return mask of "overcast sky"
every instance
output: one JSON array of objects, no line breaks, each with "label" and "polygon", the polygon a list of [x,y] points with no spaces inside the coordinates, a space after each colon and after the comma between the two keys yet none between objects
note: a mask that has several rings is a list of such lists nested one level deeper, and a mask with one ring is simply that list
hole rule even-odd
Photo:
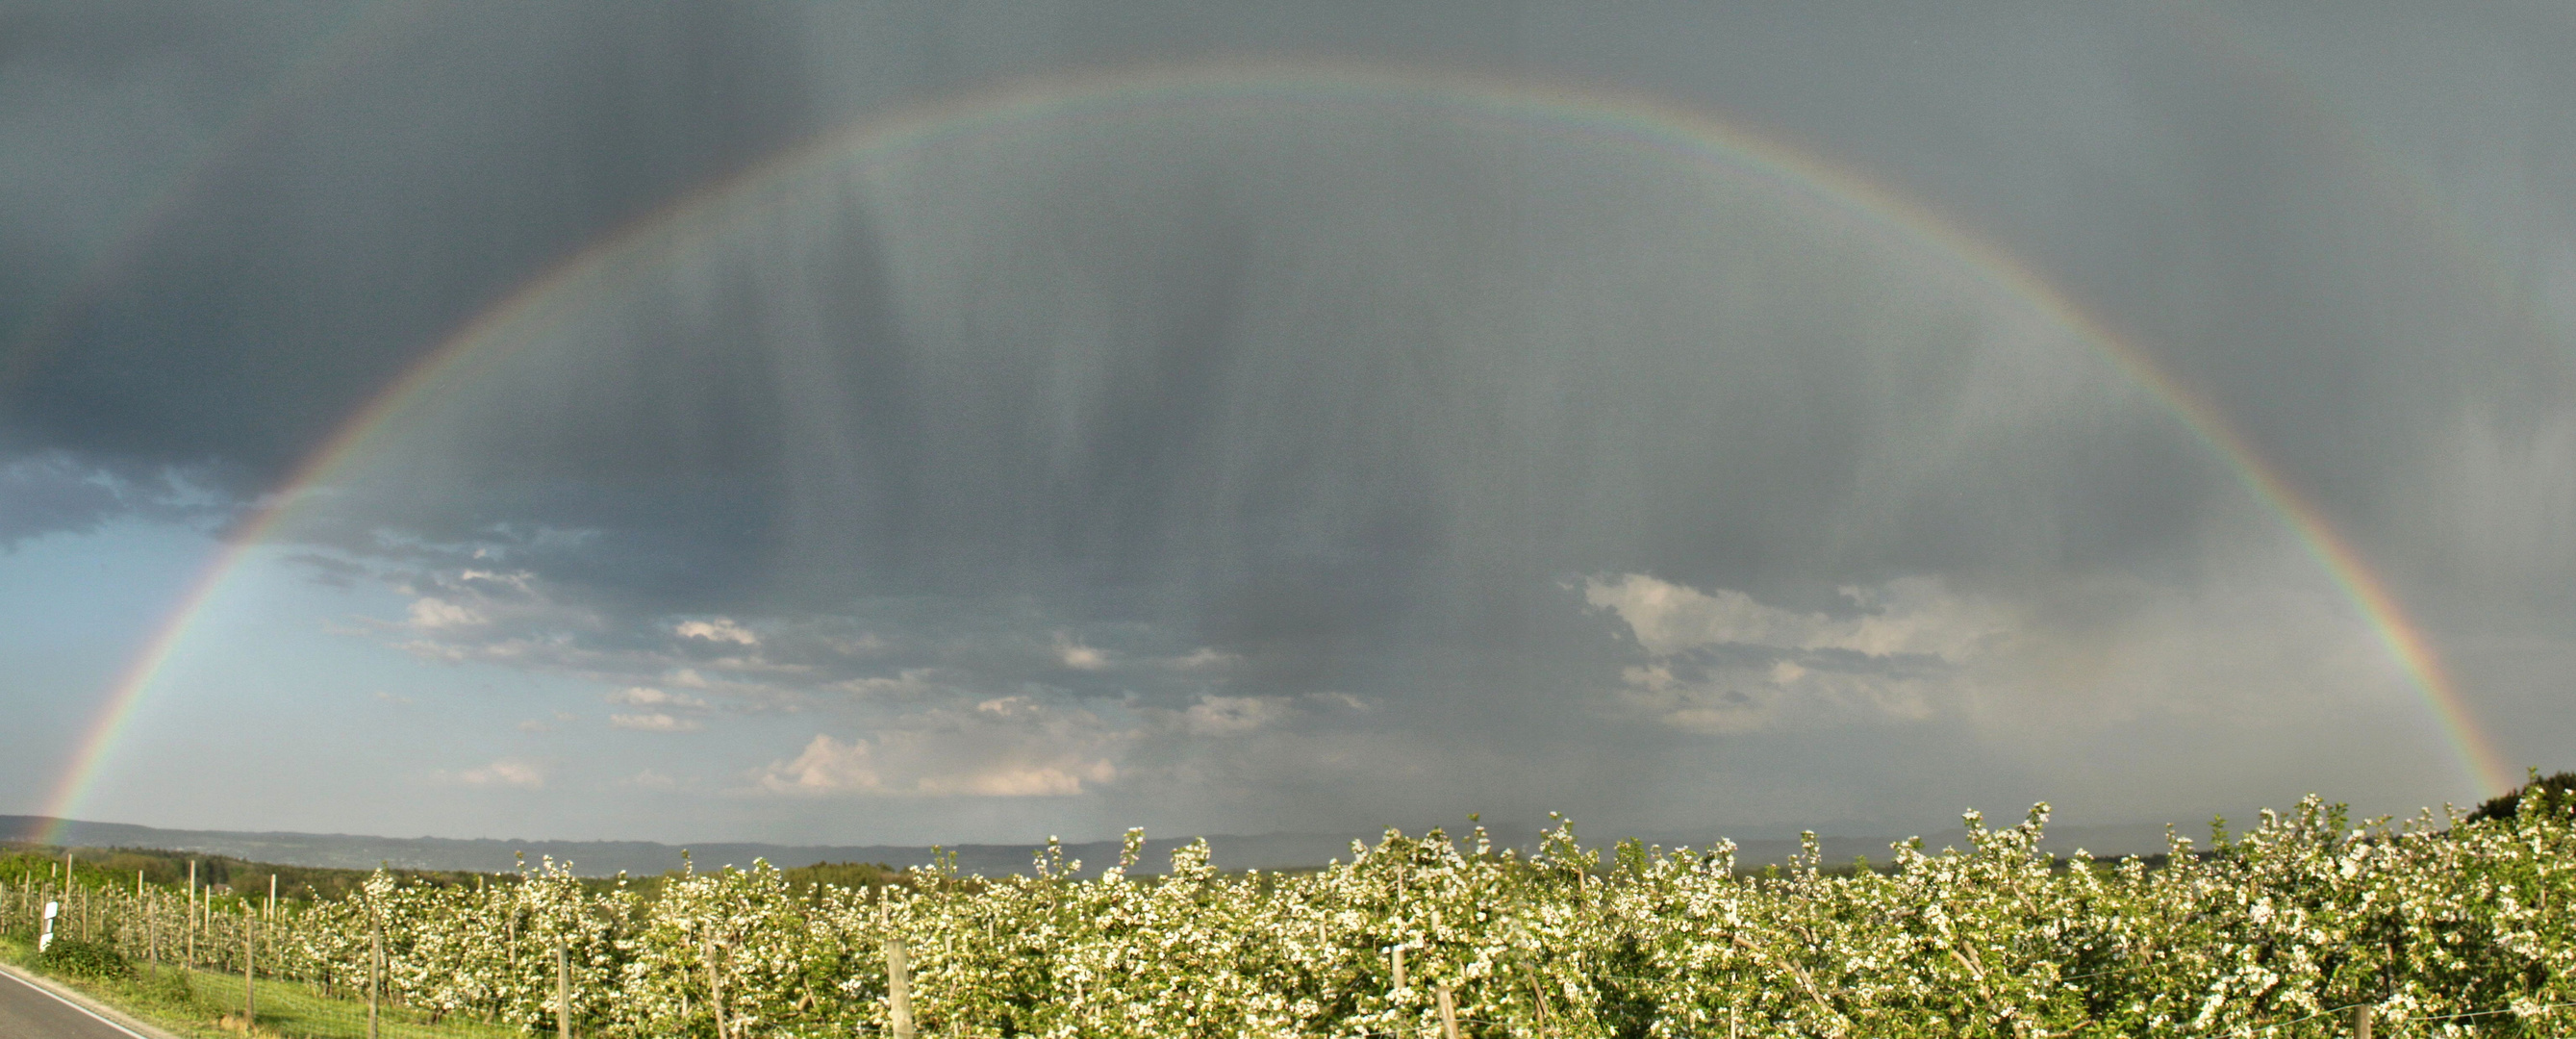
[{"label": "overcast sky", "polygon": [[[1156,833],[1357,830],[1570,814],[1595,834],[1913,833],[2050,799],[2070,823],[2200,822],[2317,792],[2381,813],[2488,796],[2495,768],[2575,766],[2576,19],[2535,5],[1261,3],[217,3],[69,0],[0,11],[0,812],[175,826],[471,836],[932,843]],[[180,610],[187,623],[75,799],[57,802],[120,683]],[[2386,623],[2420,632],[2494,760],[2467,756]],[[2396,609],[2376,617],[2316,541],[2337,538]]]}]

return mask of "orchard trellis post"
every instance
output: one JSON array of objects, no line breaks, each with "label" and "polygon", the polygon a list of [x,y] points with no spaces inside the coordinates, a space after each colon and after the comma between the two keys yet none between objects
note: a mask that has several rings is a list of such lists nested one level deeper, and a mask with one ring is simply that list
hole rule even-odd
[{"label": "orchard trellis post", "polygon": [[[875,906],[877,925],[883,937],[882,946],[888,977],[888,1000],[889,1030],[894,1039],[913,1039],[914,1029],[909,991],[909,970],[907,950],[901,935],[895,932],[888,911],[889,889],[881,887],[875,891]],[[1076,1003],[1081,1002],[1078,983]]]},{"label": "orchard trellis post", "polygon": [[554,948],[557,973],[557,991],[556,1006],[558,1029],[558,1039],[572,1039],[569,973],[569,958],[567,944],[559,942]]},{"label": "orchard trellis post", "polygon": [[244,959],[243,974],[245,989],[244,1023],[246,1031],[256,1021],[255,1006],[255,981],[254,966],[256,954],[257,923],[246,904],[242,910]]},{"label": "orchard trellis post", "polygon": [[367,1039],[378,1039],[378,1007],[384,962],[383,943],[383,928],[380,914],[371,906],[369,911],[370,925],[370,948],[367,979]]},{"label": "orchard trellis post", "polygon": [[884,941],[889,983],[889,1006],[890,1028],[895,1039],[914,1039],[914,1026],[909,991],[909,970],[907,950],[904,939],[899,935],[889,933]]},{"label": "orchard trellis post", "polygon": [[718,1039],[726,1039],[727,1033],[722,969],[719,960],[719,947],[714,938],[710,935],[704,942],[704,957],[707,967],[710,990],[710,1006]]}]

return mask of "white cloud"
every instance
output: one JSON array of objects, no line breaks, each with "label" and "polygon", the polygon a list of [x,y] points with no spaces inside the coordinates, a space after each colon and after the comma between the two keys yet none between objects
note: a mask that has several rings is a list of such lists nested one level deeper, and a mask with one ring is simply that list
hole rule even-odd
[{"label": "white cloud", "polygon": [[[469,569],[458,571],[456,582],[462,585],[494,585],[507,588],[523,596],[534,596],[536,592],[532,585],[535,575],[528,571],[504,572]],[[475,558],[485,558],[489,555],[482,549],[477,549]]]},{"label": "white cloud", "polygon": [[863,696],[893,699],[915,699],[944,694],[958,694],[963,692],[937,680],[936,672],[929,668],[904,669],[893,677],[861,677],[834,683],[830,688]]},{"label": "white cloud", "polygon": [[1726,588],[1703,591],[1637,574],[1585,581],[1585,601],[1625,621],[1648,659],[1622,669],[1613,699],[1667,725],[1702,732],[1736,732],[1870,721],[1907,723],[1949,715],[1997,733],[2063,732],[2129,722],[2150,715],[2192,718],[2194,724],[2270,725],[2333,705],[2403,697],[2406,682],[2366,624],[2325,588],[2300,588],[2291,578],[2313,575],[2246,572],[2236,582],[2187,591],[2115,575],[2058,583],[2036,600],[2008,607],[2000,600],[1952,592],[1936,578],[1912,578],[1841,590],[1851,609],[1845,617],[1778,608]]},{"label": "white cloud", "polygon": [[656,732],[680,732],[695,731],[703,728],[703,723],[697,720],[679,718],[667,713],[612,714],[608,719],[612,728],[624,730]]},{"label": "white cloud", "polygon": [[1071,670],[1094,671],[1106,668],[1110,663],[1108,656],[1101,650],[1083,644],[1063,632],[1057,632],[1054,637],[1054,652],[1059,664]]},{"label": "white cloud", "polygon": [[760,645],[758,636],[732,619],[724,617],[716,617],[709,620],[695,620],[683,622],[675,626],[674,633],[685,639],[698,639],[713,642],[727,642],[753,647]]},{"label": "white cloud", "polygon": [[709,702],[699,697],[670,693],[653,687],[633,686],[608,694],[603,698],[609,703],[629,706],[677,708],[696,710],[709,709]]},{"label": "white cloud", "polygon": [[1843,650],[1873,656],[1920,653],[1956,663],[1976,653],[2008,631],[2008,616],[1989,606],[1948,593],[1937,578],[1904,578],[1872,588],[1846,586],[1838,591],[1858,609],[1856,615],[1842,618],[1766,606],[1744,593],[1722,588],[1709,593],[1642,574],[1626,574],[1611,582],[1597,577],[1586,580],[1583,593],[1591,606],[1617,613],[1648,652],[1661,656],[1705,646],[1740,645],[1799,650]]},{"label": "white cloud", "polygon": [[380,690],[373,693],[372,697],[378,701],[399,707],[412,705],[416,702],[413,698],[388,691]]},{"label": "white cloud", "polygon": [[474,608],[453,603],[437,597],[422,597],[410,604],[407,615],[409,624],[415,628],[434,631],[440,630],[482,626],[488,623],[488,617]]},{"label": "white cloud", "polygon": [[1026,695],[990,698],[966,710],[935,709],[907,716],[867,737],[844,740],[818,733],[795,757],[775,762],[750,774],[756,790],[781,794],[925,797],[1038,797],[1079,795],[1116,780],[1121,772],[1113,757],[1130,735],[1109,730],[1091,712],[1056,706]]},{"label": "white cloud", "polygon": [[414,636],[397,647],[425,658],[456,662],[480,660],[522,667],[578,668],[597,661],[601,654],[584,648],[578,635],[603,631],[608,625],[596,612],[552,598],[532,573],[467,569],[451,572],[419,572],[394,587],[411,599],[404,620],[390,624]]},{"label": "white cloud", "polygon": [[1046,709],[1033,698],[1025,695],[1016,695],[986,699],[976,704],[974,708],[977,714],[993,719],[1008,721],[1033,721],[1042,719]]},{"label": "white cloud", "polygon": [[1853,612],[1843,617],[1772,607],[1732,589],[1705,592],[1638,573],[1586,580],[1583,589],[1588,605],[1618,615],[1651,658],[1648,663],[1623,669],[1621,699],[1674,727],[1703,732],[1747,732],[1803,721],[1859,719],[1921,720],[1974,695],[1984,667],[2009,642],[2012,614],[1995,605],[1951,593],[1935,578],[1905,578],[1877,586],[1840,588]]},{"label": "white cloud", "polygon": [[524,789],[541,789],[546,782],[546,773],[541,765],[521,759],[500,759],[485,765],[454,774],[440,773],[441,779],[464,785],[482,787],[512,787]]},{"label": "white cloud", "polygon": [[1164,666],[1175,670],[1194,671],[1213,670],[1231,667],[1240,663],[1242,659],[1239,655],[1220,651],[1211,647],[1201,647],[1187,655],[1162,659],[1160,663]]},{"label": "white cloud", "polygon": [[884,786],[874,766],[871,748],[865,740],[839,741],[826,734],[817,734],[798,756],[790,760],[772,763],[756,777],[762,789],[786,793],[874,793],[883,791]]},{"label": "white cloud", "polygon": [[958,776],[934,776],[921,778],[918,791],[925,795],[963,795],[997,797],[1069,796],[1082,794],[1085,779],[1097,784],[1109,782],[1116,777],[1116,767],[1104,760],[1065,766],[1001,766]]},{"label": "white cloud", "polygon": [[776,793],[938,796],[1016,797],[1074,796],[1083,793],[1085,780],[1101,784],[1115,779],[1117,769],[1106,760],[1041,764],[998,763],[959,772],[919,776],[909,783],[890,783],[882,771],[876,748],[863,738],[844,742],[819,733],[796,758],[772,764],[755,775],[760,788]]}]

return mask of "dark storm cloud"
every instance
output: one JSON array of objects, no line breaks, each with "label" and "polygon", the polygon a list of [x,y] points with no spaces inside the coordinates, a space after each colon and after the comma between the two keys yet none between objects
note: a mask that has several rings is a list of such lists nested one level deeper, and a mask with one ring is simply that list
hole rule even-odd
[{"label": "dark storm cloud", "polygon": [[[2404,368],[2427,329],[2376,321],[2342,303],[2358,295],[2405,297],[2401,315],[2439,314],[2444,287],[2414,278],[2405,244],[2424,215],[2391,212],[2319,138],[2330,133],[2252,74],[2235,72],[2177,18],[1986,9],[1940,18],[1870,19],[1846,32],[1686,8],[1616,19],[1405,4],[1356,10],[1278,8],[1256,15],[1115,5],[1032,14],[661,7],[650,13],[559,4],[500,13],[435,6],[350,27],[354,39],[314,41],[358,56],[246,135],[101,295],[30,347],[10,416],[51,443],[154,460],[221,458],[258,487],[463,319],[607,228],[821,125],[957,85],[1071,64],[1183,58],[1214,51],[1357,54],[1591,76],[1719,103],[1904,174],[1920,190],[2002,225],[2031,221],[2029,245],[2106,307],[2153,332],[2154,345],[2347,508],[2365,509],[2371,460],[2428,441],[2447,368]],[[2070,496],[2097,507],[2098,552],[2175,552],[2189,524],[2149,527],[2153,517],[2189,513],[2121,501],[2144,485],[2175,493],[2174,461],[2148,457],[2086,468],[2122,476]],[[707,505],[677,507],[679,534],[759,524],[757,487],[707,486]],[[56,15],[88,52],[129,46],[121,66],[149,67],[159,31],[129,33],[117,17]],[[2325,232],[2365,240],[2373,268],[2351,275],[2320,265]],[[1157,468],[1137,455],[1097,472],[1101,496],[1154,493],[1134,481]],[[1172,322],[1221,303],[1224,290],[1174,285]],[[740,451],[708,441],[694,449],[742,481]],[[899,426],[902,402],[857,399],[850,404]],[[1137,430],[1186,417],[1135,412]],[[2357,352],[2401,363],[2348,363]]]},{"label": "dark storm cloud", "polygon": [[[4,400],[11,427],[52,445],[146,461],[232,462],[242,490],[261,488],[441,336],[592,238],[835,121],[988,79],[1085,63],[1161,59],[1243,46],[1507,50],[1509,19],[1455,17],[1472,8],[1390,6],[1243,18],[1188,6],[1020,12],[919,5],[745,7],[711,2],[636,7],[612,3],[265,6],[252,12],[170,1],[25,7],[10,12],[0,78],[12,90],[12,189],[0,218],[0,246],[12,250],[0,283],[0,315],[12,326]],[[81,232],[104,238],[141,228],[98,277],[75,282],[83,257],[49,225],[88,209],[111,210]],[[154,209],[154,189],[171,188],[176,204]]]},{"label": "dark storm cloud", "polygon": [[[1882,608],[1874,591],[1838,601],[1835,582],[1936,566],[1972,572],[2052,563],[2068,549],[2050,530],[2081,510],[2034,476],[2180,439],[2065,332],[1977,297],[1957,270],[1728,176],[1611,146],[1462,124],[1395,104],[1226,118],[1178,106],[838,163],[762,194],[763,206],[567,295],[545,323],[500,330],[476,377],[390,427],[308,529],[360,551],[383,524],[421,530],[451,558],[427,559],[399,644],[435,659],[509,662],[752,708],[852,718],[760,770],[758,790],[884,796],[923,790],[1170,790],[1173,805],[1269,799],[1292,784],[1311,813],[1361,807],[1387,771],[1435,773],[1422,797],[1533,798],[1431,764],[1501,742],[1573,769],[1600,744],[1662,746],[1665,727],[1710,734],[1920,720],[1964,701],[1939,668],[1865,642],[1739,646],[1720,634],[1641,663],[1566,578],[1637,571],[1855,614]],[[1355,756],[1337,783],[1246,776],[1335,744]],[[589,534],[552,554],[487,532],[531,518]],[[623,564],[658,554],[710,581],[666,583]],[[736,644],[681,632],[721,619],[759,637]],[[1425,740],[1415,756],[1352,749]],[[979,732],[1010,754],[964,754]]]},{"label": "dark storm cloud", "polygon": [[[1679,763],[1731,734],[1787,734],[1725,745],[1738,778],[1820,751],[1894,770],[1943,757],[1936,745],[2148,719],[2172,737],[2219,717],[2271,724],[2332,702],[2333,684],[2388,688],[2375,647],[2212,449],[2098,351],[1902,232],[1665,154],[1371,103],[1136,110],[835,160],[747,214],[557,300],[565,309],[404,418],[295,519],[322,579],[396,586],[412,610],[373,632],[424,657],[544,669],[616,686],[628,730],[693,733],[724,712],[817,712],[814,742],[774,748],[737,781],[761,792],[909,796],[1163,789],[1323,818],[1371,807],[1389,774],[1443,799],[1571,789],[1616,804],[1632,758]],[[0,413],[24,455],[0,538],[161,507],[95,471],[199,464],[232,493],[260,491],[440,340],[582,246],[821,129],[1030,74],[1218,57],[1359,59],[1601,83],[1719,110],[1816,147],[1996,239],[2208,399],[2418,601],[2472,629],[2506,615],[2552,639],[2571,634],[2571,329],[2570,162],[2575,86],[2551,57],[2564,29],[2503,14],[2432,28],[2398,16],[2240,24],[2209,12],[2008,3],[1928,13],[1455,4],[657,5],[410,8],[336,44],[356,56],[242,133],[120,267],[12,355]],[[2365,80],[2377,51],[2431,52],[2426,36],[2513,64],[2502,91],[2534,100],[2475,134],[2525,157],[2445,166],[2314,67]],[[166,35],[61,12],[0,60],[7,83],[165,67]],[[13,270],[65,269],[35,211],[83,191],[70,160],[0,221]],[[2492,247],[2414,182],[2493,188],[2524,206],[2520,249]],[[8,314],[35,314],[67,275],[0,282]],[[1533,778],[1484,789],[1497,746]],[[90,138],[10,130],[68,156]],[[2325,41],[2292,61],[2263,34]]]},{"label": "dark storm cloud", "polygon": [[[359,21],[347,36],[313,43],[339,51],[285,103],[236,114],[258,117],[188,182],[178,204],[146,232],[136,255],[56,325],[35,328],[12,349],[7,414],[23,434],[91,452],[154,460],[222,459],[245,469],[255,489],[457,324],[589,237],[753,158],[804,129],[791,40],[754,9],[712,4],[662,5],[649,11],[597,4],[468,9],[439,6]],[[159,29],[131,35],[84,23],[88,50],[132,49],[122,60],[149,68]],[[60,119],[101,118],[96,104],[49,113]],[[80,64],[84,75],[111,74],[120,61]],[[21,49],[16,61],[55,57],[50,51]]]}]

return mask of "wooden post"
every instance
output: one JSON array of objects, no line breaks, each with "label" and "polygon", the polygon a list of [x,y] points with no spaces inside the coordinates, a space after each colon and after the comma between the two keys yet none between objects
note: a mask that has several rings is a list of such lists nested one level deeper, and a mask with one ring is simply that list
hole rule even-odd
[{"label": "wooden post", "polygon": [[1407,987],[1407,978],[1404,960],[1404,949],[1400,946],[1393,950],[1392,956],[1394,987],[1399,990]]},{"label": "wooden post", "polygon": [[1435,985],[1436,999],[1441,1018],[1445,1039],[1460,1039],[1453,999],[1450,989],[1444,984]]},{"label": "wooden post", "polygon": [[275,910],[277,886],[277,876],[272,873],[269,878],[268,894],[264,911],[263,922],[274,922]]},{"label": "wooden post", "polygon": [[914,1025],[909,994],[909,966],[906,946],[902,936],[889,934],[885,939],[885,953],[889,978],[889,1002],[890,1028],[894,1039],[914,1039]]},{"label": "wooden post", "polygon": [[2352,1031],[2355,1039],[2372,1039],[2373,1024],[2371,1007],[2365,1005],[2352,1007],[2350,1016]]},{"label": "wooden post", "polygon": [[382,919],[371,909],[371,942],[367,981],[367,1039],[378,1039],[378,1003],[384,957],[382,946]]},{"label": "wooden post", "polygon": [[1733,1004],[1729,1006],[1728,1039],[1739,1039],[1739,1008]]},{"label": "wooden post", "polygon": [[709,976],[711,997],[710,1004],[715,1026],[717,1039],[727,1039],[727,1035],[722,985],[722,973],[718,958],[718,947],[711,935],[703,943],[703,957],[706,962]]},{"label": "wooden post", "polygon": [[245,1009],[244,1018],[246,1035],[255,1018],[255,992],[254,969],[257,924],[245,905],[243,912],[244,963],[243,968],[245,987]]},{"label": "wooden post", "polygon": [[572,1033],[570,999],[568,946],[560,941],[554,949],[558,976],[556,1008],[558,1017],[558,1039],[571,1039]]},{"label": "wooden post", "polygon": [[197,866],[196,860],[190,860],[184,928],[185,938],[183,968],[194,969],[194,941],[196,934]]}]

